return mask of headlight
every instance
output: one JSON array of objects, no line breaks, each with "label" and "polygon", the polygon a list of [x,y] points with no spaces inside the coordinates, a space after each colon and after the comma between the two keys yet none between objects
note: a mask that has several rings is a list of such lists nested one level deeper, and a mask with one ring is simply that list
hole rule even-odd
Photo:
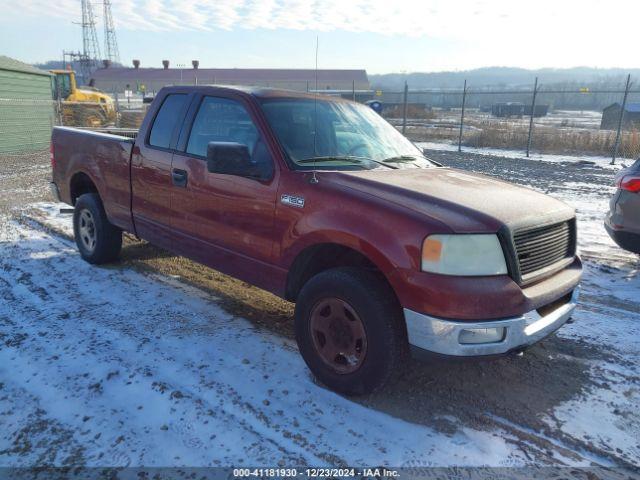
[{"label": "headlight", "polygon": [[426,272],[459,276],[479,276],[507,274],[507,268],[502,248],[497,236],[493,234],[435,234],[428,237],[424,240],[422,248],[422,270]]}]

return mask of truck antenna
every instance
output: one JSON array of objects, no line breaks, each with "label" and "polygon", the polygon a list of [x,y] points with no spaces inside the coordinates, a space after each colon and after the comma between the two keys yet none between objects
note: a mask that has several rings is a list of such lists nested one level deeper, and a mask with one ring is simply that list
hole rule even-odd
[{"label": "truck antenna", "polygon": [[316,39],[315,62],[315,78],[314,101],[314,113],[313,136],[313,152],[314,158],[312,176],[309,183],[316,184],[319,182],[316,173],[317,143],[316,145],[317,127],[317,106],[318,84],[318,58],[319,38],[317,35]]}]

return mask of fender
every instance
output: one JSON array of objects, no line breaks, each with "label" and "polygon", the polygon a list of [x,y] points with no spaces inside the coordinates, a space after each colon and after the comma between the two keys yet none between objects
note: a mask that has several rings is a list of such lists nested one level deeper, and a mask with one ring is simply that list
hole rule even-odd
[{"label": "fender", "polygon": [[[68,199],[71,204],[71,186],[76,175],[83,174],[88,177],[96,188],[101,199],[104,199],[104,187],[98,179],[99,177],[99,173],[95,167],[89,165],[85,162],[80,161],[72,163],[80,164],[82,166],[74,165],[70,165],[69,173],[65,175],[68,180],[67,184],[63,186],[66,190],[66,199]],[[107,205],[105,205],[105,211],[107,211]]]},{"label": "fender", "polygon": [[298,256],[305,250],[312,247],[324,244],[330,244],[342,246],[353,250],[363,255],[386,276],[390,275],[396,268],[382,252],[377,246],[349,232],[334,230],[322,230],[313,232],[298,239],[283,252],[281,265],[287,270],[289,270]]},{"label": "fender", "polygon": [[132,231],[133,227],[130,214],[129,185],[129,155],[132,145],[125,142],[113,143],[115,144],[101,143],[97,144],[94,152],[77,151],[70,155],[64,178],[69,179],[65,188],[69,190],[60,194],[70,203],[71,197],[70,184],[74,175],[82,173],[88,176],[95,186],[104,206],[107,217],[111,223],[127,231]]},{"label": "fender", "polygon": [[274,261],[287,270],[301,251],[310,246],[323,243],[332,243],[351,248],[368,258],[379,270],[387,275],[397,268],[419,268],[422,242],[431,229],[428,223],[412,212],[395,206],[377,208],[370,198],[362,199],[350,192],[349,198],[344,198],[346,192],[338,192],[328,187],[322,191],[316,190],[307,195],[307,202],[304,208],[293,208],[289,206],[278,205],[276,216],[276,226],[282,228],[279,236],[282,240],[276,248]]}]

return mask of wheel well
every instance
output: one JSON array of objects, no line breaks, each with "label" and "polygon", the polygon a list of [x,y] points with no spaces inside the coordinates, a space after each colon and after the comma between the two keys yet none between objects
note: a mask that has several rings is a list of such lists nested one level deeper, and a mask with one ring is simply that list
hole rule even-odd
[{"label": "wheel well", "polygon": [[84,173],[80,172],[74,175],[71,180],[70,185],[70,195],[72,204],[75,205],[77,198],[82,195],[86,193],[98,193],[97,188],[89,176]]},{"label": "wheel well", "polygon": [[380,270],[363,254],[351,248],[342,245],[327,243],[325,244],[320,244],[309,247],[299,253],[289,270],[285,294],[287,300],[295,302],[301,289],[308,280],[319,273],[332,268],[349,266],[363,268],[378,273],[386,281],[386,279]]}]

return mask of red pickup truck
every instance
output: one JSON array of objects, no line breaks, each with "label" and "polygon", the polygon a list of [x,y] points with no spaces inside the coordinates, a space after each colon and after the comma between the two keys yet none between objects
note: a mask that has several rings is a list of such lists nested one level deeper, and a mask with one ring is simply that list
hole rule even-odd
[{"label": "red pickup truck", "polygon": [[73,220],[76,242],[84,260],[97,264],[117,259],[124,230],[174,253],[185,256],[295,302],[295,332],[300,351],[311,371],[329,387],[345,394],[362,394],[380,387],[404,363],[406,353],[457,356],[487,356],[519,351],[552,333],[570,318],[576,303],[582,267],[576,252],[576,223],[573,208],[542,194],[480,175],[443,167],[425,158],[421,151],[367,106],[335,98],[267,89],[206,86],[164,87],[152,103],[136,139],[59,127],[52,134],[53,193],[62,201],[75,206]]}]

